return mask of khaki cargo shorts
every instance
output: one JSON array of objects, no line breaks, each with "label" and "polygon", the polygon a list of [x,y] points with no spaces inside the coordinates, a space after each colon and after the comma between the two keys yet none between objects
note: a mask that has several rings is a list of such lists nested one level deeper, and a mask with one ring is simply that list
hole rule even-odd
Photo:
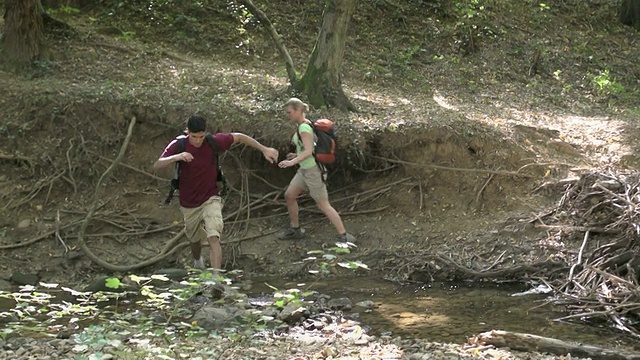
[{"label": "khaki cargo shorts", "polygon": [[290,186],[294,186],[300,188],[304,191],[309,193],[309,194],[315,201],[328,199],[328,194],[326,186],[322,178],[322,172],[318,166],[314,166],[307,169],[299,168],[290,183]]},{"label": "khaki cargo shorts", "polygon": [[216,236],[220,238],[224,225],[222,215],[222,211],[223,205],[221,197],[217,196],[213,196],[196,208],[180,208],[184,219],[186,234],[191,243],[201,242],[209,237]]}]

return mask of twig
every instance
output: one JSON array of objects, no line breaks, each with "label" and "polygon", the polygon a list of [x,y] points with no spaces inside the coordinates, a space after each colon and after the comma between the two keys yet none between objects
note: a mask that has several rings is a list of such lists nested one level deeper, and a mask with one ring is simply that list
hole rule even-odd
[{"label": "twig", "polygon": [[486,272],[490,270],[498,264],[507,251],[508,250],[504,250],[494,262],[490,266],[483,270],[482,271],[482,272]]},{"label": "twig", "polygon": [[534,178],[534,176],[520,173],[516,172],[506,171],[495,171],[482,169],[468,168],[457,168],[437,165],[430,163],[418,163],[401,160],[396,160],[378,156],[371,156],[374,158],[387,161],[392,163],[396,163],[400,164],[413,166],[428,167],[440,170],[452,171],[457,172],[472,172],[493,174],[497,175],[512,176],[516,176],[530,178]]},{"label": "twig", "polygon": [[14,155],[12,155],[0,154],[0,159],[6,160],[19,161],[25,162],[30,168],[33,168],[33,159],[29,157]]},{"label": "twig", "polygon": [[249,175],[256,178],[264,183],[270,187],[276,190],[282,191],[282,187],[277,186],[269,182],[265,179],[262,177],[257,175],[255,172],[251,171],[250,170]]},{"label": "twig", "polygon": [[578,313],[569,315],[555,319],[555,321],[560,321],[575,318],[592,317],[602,315],[608,316],[620,310],[628,310],[626,311],[640,309],[640,304],[622,304],[615,307],[611,307],[610,309],[602,311],[597,311]]},{"label": "twig", "polygon": [[560,230],[570,232],[578,232],[589,231],[594,233],[598,233],[615,234],[621,233],[621,230],[615,229],[609,229],[593,227],[578,226],[562,225],[547,225],[537,224],[533,227],[548,230]]},{"label": "twig", "polygon": [[482,193],[489,183],[493,178],[495,175],[496,174],[491,174],[487,180],[478,192],[475,199],[477,204],[480,202],[480,198],[482,194]]},{"label": "twig", "polygon": [[516,171],[520,172],[526,168],[533,166],[561,166],[572,167],[576,167],[577,165],[565,163],[551,162],[547,162],[549,163],[535,163],[525,164]]},{"label": "twig", "polygon": [[259,234],[245,237],[237,239],[224,241],[220,242],[224,245],[232,244],[233,243],[237,243],[241,242],[255,239],[269,235],[270,235],[277,232],[277,230],[272,230],[274,231],[270,231],[263,233]]},{"label": "twig", "polygon": [[578,257],[576,262],[574,263],[570,269],[568,282],[572,282],[573,280],[573,273],[576,266],[581,264],[582,262],[582,255],[586,244],[589,237],[590,232],[588,229],[585,233],[581,247],[579,251]]},{"label": "twig", "polygon": [[60,241],[63,246],[65,251],[64,252],[65,254],[68,253],[68,248],[66,244],[60,235],[59,229],[60,231],[60,211],[58,210],[56,215],[55,230],[55,234],[56,238]]},{"label": "twig", "polygon": [[68,168],[68,174],[71,185],[72,184],[74,191],[74,195],[77,194],[77,187],[76,182],[73,175],[74,173],[75,168],[72,164],[72,161],[70,157],[70,153],[73,148],[73,138],[69,139],[69,143],[70,145],[66,152],[66,156]]},{"label": "twig", "polygon": [[31,200],[37,196],[37,195],[45,186],[54,182],[59,178],[63,176],[66,170],[62,170],[57,174],[35,185],[34,187],[25,198],[13,205],[11,201],[5,205],[4,209],[9,210],[16,208],[31,201]]},{"label": "twig", "polygon": [[[1,245],[0,250],[14,249],[31,245],[37,242],[47,238],[52,235],[55,235],[56,230],[52,230],[39,236],[24,242],[8,245]],[[58,230],[61,230],[78,224],[82,221],[75,221],[63,226]]]},{"label": "twig", "polygon": [[[125,163],[121,163],[117,164],[119,165],[137,172],[143,174],[156,180],[167,182],[171,180],[169,179],[163,178],[150,173],[135,167],[131,165],[129,165]],[[113,160],[103,156],[100,156],[100,159],[113,163]]]},{"label": "twig", "polygon": [[423,208],[423,196],[422,179],[420,176],[418,180],[419,192],[419,210],[422,210]]}]

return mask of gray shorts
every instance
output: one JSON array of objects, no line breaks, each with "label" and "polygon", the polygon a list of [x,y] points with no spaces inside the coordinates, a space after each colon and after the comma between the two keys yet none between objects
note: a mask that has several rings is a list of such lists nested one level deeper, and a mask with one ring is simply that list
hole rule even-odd
[{"label": "gray shorts", "polygon": [[322,178],[322,173],[318,165],[304,169],[300,167],[291,181],[289,186],[294,186],[299,188],[308,193],[315,201],[328,199],[328,194],[326,186]]}]

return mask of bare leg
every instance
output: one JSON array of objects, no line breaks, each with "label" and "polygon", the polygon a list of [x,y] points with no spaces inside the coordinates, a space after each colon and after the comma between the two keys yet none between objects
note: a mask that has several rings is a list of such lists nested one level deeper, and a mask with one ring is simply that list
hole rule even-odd
[{"label": "bare leg", "polygon": [[299,196],[303,190],[295,186],[290,185],[287,189],[285,193],[285,199],[289,216],[290,222],[291,227],[298,228],[299,226],[299,209],[297,201],[298,196]]},{"label": "bare leg", "polygon": [[202,249],[201,242],[199,241],[195,242],[191,242],[191,250],[194,260],[199,260],[201,256],[201,247]]},{"label": "bare leg", "polygon": [[218,236],[210,236],[208,240],[210,248],[210,259],[211,267],[215,269],[222,269],[222,252],[220,240]]},{"label": "bare leg", "polygon": [[317,206],[335,227],[339,235],[340,234],[344,234],[346,231],[340,216],[337,211],[333,208],[327,199],[315,201]]}]

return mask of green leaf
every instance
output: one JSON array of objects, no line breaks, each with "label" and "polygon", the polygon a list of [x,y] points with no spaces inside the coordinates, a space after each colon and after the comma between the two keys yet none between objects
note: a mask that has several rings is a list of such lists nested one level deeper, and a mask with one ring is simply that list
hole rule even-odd
[{"label": "green leaf", "polygon": [[122,285],[121,281],[117,278],[110,277],[112,278],[107,278],[105,281],[105,285],[107,288],[116,289],[120,288]]}]

